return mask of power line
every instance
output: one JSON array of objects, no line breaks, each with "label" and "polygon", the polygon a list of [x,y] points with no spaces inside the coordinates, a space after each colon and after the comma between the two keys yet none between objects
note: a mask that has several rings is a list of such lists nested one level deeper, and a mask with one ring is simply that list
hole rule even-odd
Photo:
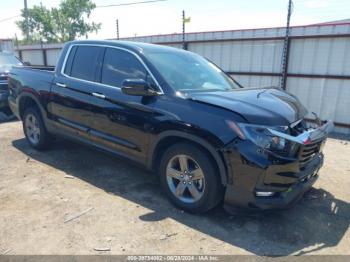
[{"label": "power line", "polygon": [[113,4],[108,5],[104,5],[96,6],[96,8],[115,7],[116,6],[124,6],[140,4],[152,3],[157,2],[161,2],[166,1],[168,0],[150,0],[148,1],[143,1],[127,3]]},{"label": "power line", "polygon": [[[127,3],[113,4],[108,5],[104,5],[96,6],[96,8],[114,7],[115,6],[124,6],[140,4],[146,4],[148,3],[163,2],[168,0],[149,0],[147,1],[143,1]],[[0,23],[3,22],[16,18],[22,16],[20,15],[16,15],[14,16],[8,17],[0,20]]]},{"label": "power line", "polygon": [[13,19],[17,17],[20,17],[20,15],[16,15],[14,16],[5,18],[0,20],[0,23],[3,22]]}]

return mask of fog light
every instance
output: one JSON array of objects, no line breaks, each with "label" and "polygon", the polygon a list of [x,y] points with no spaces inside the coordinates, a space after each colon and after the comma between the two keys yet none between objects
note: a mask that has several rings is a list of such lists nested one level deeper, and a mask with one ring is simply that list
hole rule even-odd
[{"label": "fog light", "polygon": [[276,193],[274,192],[267,192],[257,191],[256,194],[256,196],[261,197],[267,197],[272,196]]}]

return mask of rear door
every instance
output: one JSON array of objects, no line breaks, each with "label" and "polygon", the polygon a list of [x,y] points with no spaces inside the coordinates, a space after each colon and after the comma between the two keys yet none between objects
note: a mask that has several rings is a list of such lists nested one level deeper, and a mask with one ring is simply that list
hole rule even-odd
[{"label": "rear door", "polygon": [[90,127],[92,114],[90,105],[92,93],[95,89],[98,65],[101,61],[103,52],[103,47],[84,45],[73,45],[69,49],[61,72],[57,72],[51,91],[51,104],[50,106],[51,112],[57,126],[62,129],[75,136],[77,135],[82,138],[88,139],[89,135],[88,131]]},{"label": "rear door", "polygon": [[150,97],[132,96],[122,93],[121,88],[123,80],[128,79],[143,79],[155,85],[149,73],[138,56],[130,51],[115,47],[106,47],[104,57],[99,76],[100,84],[95,86],[94,94],[91,103],[93,115],[91,134],[91,138],[96,145],[128,157],[140,162],[144,162],[146,160],[149,137],[152,130],[152,123],[154,115],[153,107],[156,97]]}]

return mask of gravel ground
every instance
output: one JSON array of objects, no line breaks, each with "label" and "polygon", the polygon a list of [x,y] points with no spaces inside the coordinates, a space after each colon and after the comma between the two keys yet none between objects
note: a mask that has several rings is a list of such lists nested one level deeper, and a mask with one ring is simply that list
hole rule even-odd
[{"label": "gravel ground", "polygon": [[156,178],[133,164],[80,145],[62,140],[57,141],[51,149],[45,152],[38,152],[30,148],[24,138],[20,122],[0,123],[0,253],[15,254],[214,254],[247,254],[270,255],[305,254],[350,254],[350,233],[349,229],[350,215],[350,142],[345,140],[329,139],[325,148],[325,165],[320,173],[320,178],[314,186],[294,208],[284,211],[249,213],[238,212],[234,215],[229,215],[220,207],[204,215],[196,216],[188,214],[176,209],[168,202],[160,189]]}]

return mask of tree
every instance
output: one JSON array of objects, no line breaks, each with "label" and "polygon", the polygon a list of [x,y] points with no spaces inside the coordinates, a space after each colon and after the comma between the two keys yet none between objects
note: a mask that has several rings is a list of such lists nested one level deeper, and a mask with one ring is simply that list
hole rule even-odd
[{"label": "tree", "polygon": [[28,8],[28,26],[25,19],[25,10],[21,9],[22,20],[16,22],[24,35],[25,35],[28,29],[31,41],[34,42],[42,41],[47,42],[63,42],[73,40],[78,37],[87,35],[87,33],[96,32],[100,29],[101,25],[93,22],[91,23],[86,22],[86,19],[89,18],[92,11],[96,6],[94,3],[89,0],[62,0],[57,9],[55,8],[47,9],[41,2],[40,5],[35,5],[31,8]]}]

